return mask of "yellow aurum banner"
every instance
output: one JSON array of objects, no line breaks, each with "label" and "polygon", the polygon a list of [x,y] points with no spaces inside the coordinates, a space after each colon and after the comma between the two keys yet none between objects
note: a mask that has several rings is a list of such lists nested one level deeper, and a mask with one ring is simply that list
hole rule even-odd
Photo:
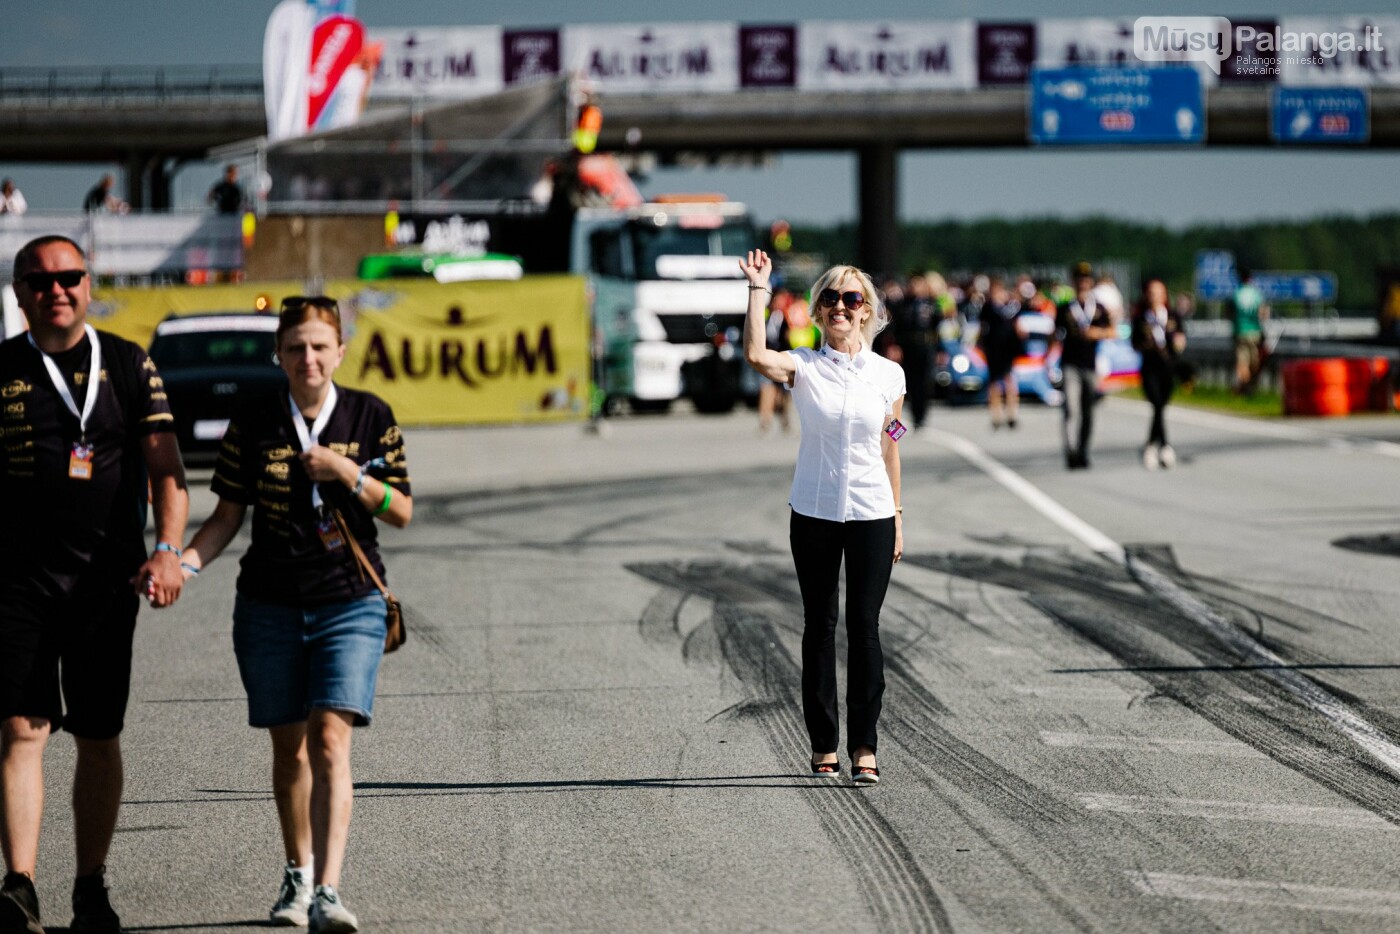
[{"label": "yellow aurum banner", "polygon": [[[323,289],[340,304],[347,353],[334,379],[338,384],[375,393],[391,405],[399,421],[407,425],[452,425],[578,419],[586,415],[590,383],[590,326],[584,279],[572,276],[539,275],[517,281],[440,284],[433,281],[399,280],[369,283],[358,280],[332,280]],[[253,313],[261,302],[274,314],[284,296],[304,293],[298,282],[100,290],[95,294],[89,318],[94,325],[148,347],[159,322],[172,314]]]}]

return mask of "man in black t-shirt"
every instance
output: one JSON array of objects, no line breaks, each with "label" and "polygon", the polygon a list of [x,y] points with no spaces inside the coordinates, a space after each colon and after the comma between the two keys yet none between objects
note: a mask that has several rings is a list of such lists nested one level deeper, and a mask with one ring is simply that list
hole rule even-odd
[{"label": "man in black t-shirt", "polygon": [[244,199],[243,191],[237,182],[238,169],[236,165],[231,164],[226,167],[223,179],[212,187],[207,197],[207,201],[215,205],[218,213],[224,215],[231,215],[238,214],[243,207]]},{"label": "man in black t-shirt", "polygon": [[936,330],[940,313],[927,278],[922,274],[916,273],[910,276],[908,295],[893,308],[893,325],[894,339],[901,351],[899,362],[904,369],[913,428],[923,428],[928,407],[930,374],[937,341]]},{"label": "man in black t-shirt", "polygon": [[[103,882],[104,865],[116,823],[122,784],[120,737],[129,691],[133,634],[140,593],[159,608],[177,600],[184,579],[178,563],[189,503],[173,423],[159,374],[139,346],[93,329],[86,322],[91,287],[83,252],[67,237],[44,237],[27,244],[15,258],[14,289],[31,331],[0,344],[0,473],[6,484],[8,530],[0,539],[0,754],[6,779],[3,787],[5,876],[0,892],[0,931],[39,929],[38,904],[34,889],[43,783],[42,757],[51,730],[62,727],[76,738],[74,797],[77,874],[73,896],[75,931],[120,931]],[[147,558],[144,537],[148,474],[155,513],[157,549]]]},{"label": "man in black t-shirt", "polygon": [[83,202],[83,211],[90,214],[106,211],[112,213],[126,213],[129,209],[127,203],[114,195],[112,191],[115,181],[113,174],[108,173],[103,175],[99,181],[86,195]]},{"label": "man in black t-shirt", "polygon": [[1116,337],[1116,323],[1108,310],[1097,303],[1094,296],[1095,279],[1091,265],[1082,261],[1074,268],[1073,281],[1076,293],[1074,298],[1057,307],[1055,338],[1062,348],[1060,364],[1063,377],[1064,434],[1063,441],[1067,465],[1070,470],[1089,468],[1089,444],[1092,431],[1093,409],[1097,394],[1096,356],[1099,341]]}]

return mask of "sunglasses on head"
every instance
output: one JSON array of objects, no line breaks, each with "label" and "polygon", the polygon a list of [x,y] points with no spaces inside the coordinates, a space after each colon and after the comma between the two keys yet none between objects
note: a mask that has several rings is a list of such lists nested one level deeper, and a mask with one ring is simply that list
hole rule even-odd
[{"label": "sunglasses on head", "polygon": [[865,302],[865,297],[861,291],[838,292],[836,289],[822,289],[817,298],[818,306],[825,309],[834,308],[839,300],[850,310],[859,310]]},{"label": "sunglasses on head", "polygon": [[312,306],[329,310],[338,317],[339,313],[338,302],[334,299],[325,295],[311,296],[302,296],[298,295],[285,297],[281,302],[281,313],[294,312],[308,306]]},{"label": "sunglasses on head", "polygon": [[56,283],[64,289],[71,289],[77,287],[88,273],[84,270],[63,270],[55,272],[33,272],[27,273],[21,277],[26,287],[31,291],[37,293],[49,292]]}]

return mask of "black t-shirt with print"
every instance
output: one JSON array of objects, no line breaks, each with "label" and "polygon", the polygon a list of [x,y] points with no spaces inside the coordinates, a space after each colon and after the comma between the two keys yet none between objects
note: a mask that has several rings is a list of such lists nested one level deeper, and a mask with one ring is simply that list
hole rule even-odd
[{"label": "black t-shirt with print", "polygon": [[[93,448],[91,479],[70,478],[70,462],[81,425],[56,390],[40,353],[23,334],[0,344],[0,472],[4,478],[6,503],[0,525],[0,580],[8,586],[55,596],[71,594],[82,576],[90,573],[121,581],[135,573],[146,556],[144,537],[147,493],[141,440],[148,435],[175,430],[160,375],[137,344],[97,331],[102,352],[99,391],[84,440]],[[81,412],[86,398],[91,356],[91,344],[85,335],[73,349],[51,355]]]},{"label": "black t-shirt with print", "polygon": [[[287,606],[316,606],[378,592],[372,581],[361,575],[352,551],[347,546],[329,552],[317,529],[318,518],[311,501],[312,483],[299,460],[300,447],[286,392],[254,400],[235,415],[224,438],[211,487],[220,498],[253,507],[252,542],[242,561],[237,586],[239,593],[256,600]],[[370,475],[389,484],[396,494],[411,495],[402,435],[390,407],[375,395],[337,386],[337,404],[318,438],[320,444],[361,464],[382,457],[387,466],[371,469]],[[377,548],[377,522],[343,483],[318,483],[325,505],[338,509],[382,579],[387,579]]]}]

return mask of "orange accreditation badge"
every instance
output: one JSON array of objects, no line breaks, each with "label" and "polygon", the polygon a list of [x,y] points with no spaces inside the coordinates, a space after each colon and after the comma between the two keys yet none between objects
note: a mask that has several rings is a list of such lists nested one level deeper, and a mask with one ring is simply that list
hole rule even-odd
[{"label": "orange accreditation badge", "polygon": [[331,516],[324,516],[317,523],[317,531],[327,551],[335,551],[345,546],[345,540],[337,524]]},{"label": "orange accreditation badge", "polygon": [[70,478],[80,480],[91,480],[93,471],[93,447],[76,441],[71,448],[70,461],[68,474]]}]

